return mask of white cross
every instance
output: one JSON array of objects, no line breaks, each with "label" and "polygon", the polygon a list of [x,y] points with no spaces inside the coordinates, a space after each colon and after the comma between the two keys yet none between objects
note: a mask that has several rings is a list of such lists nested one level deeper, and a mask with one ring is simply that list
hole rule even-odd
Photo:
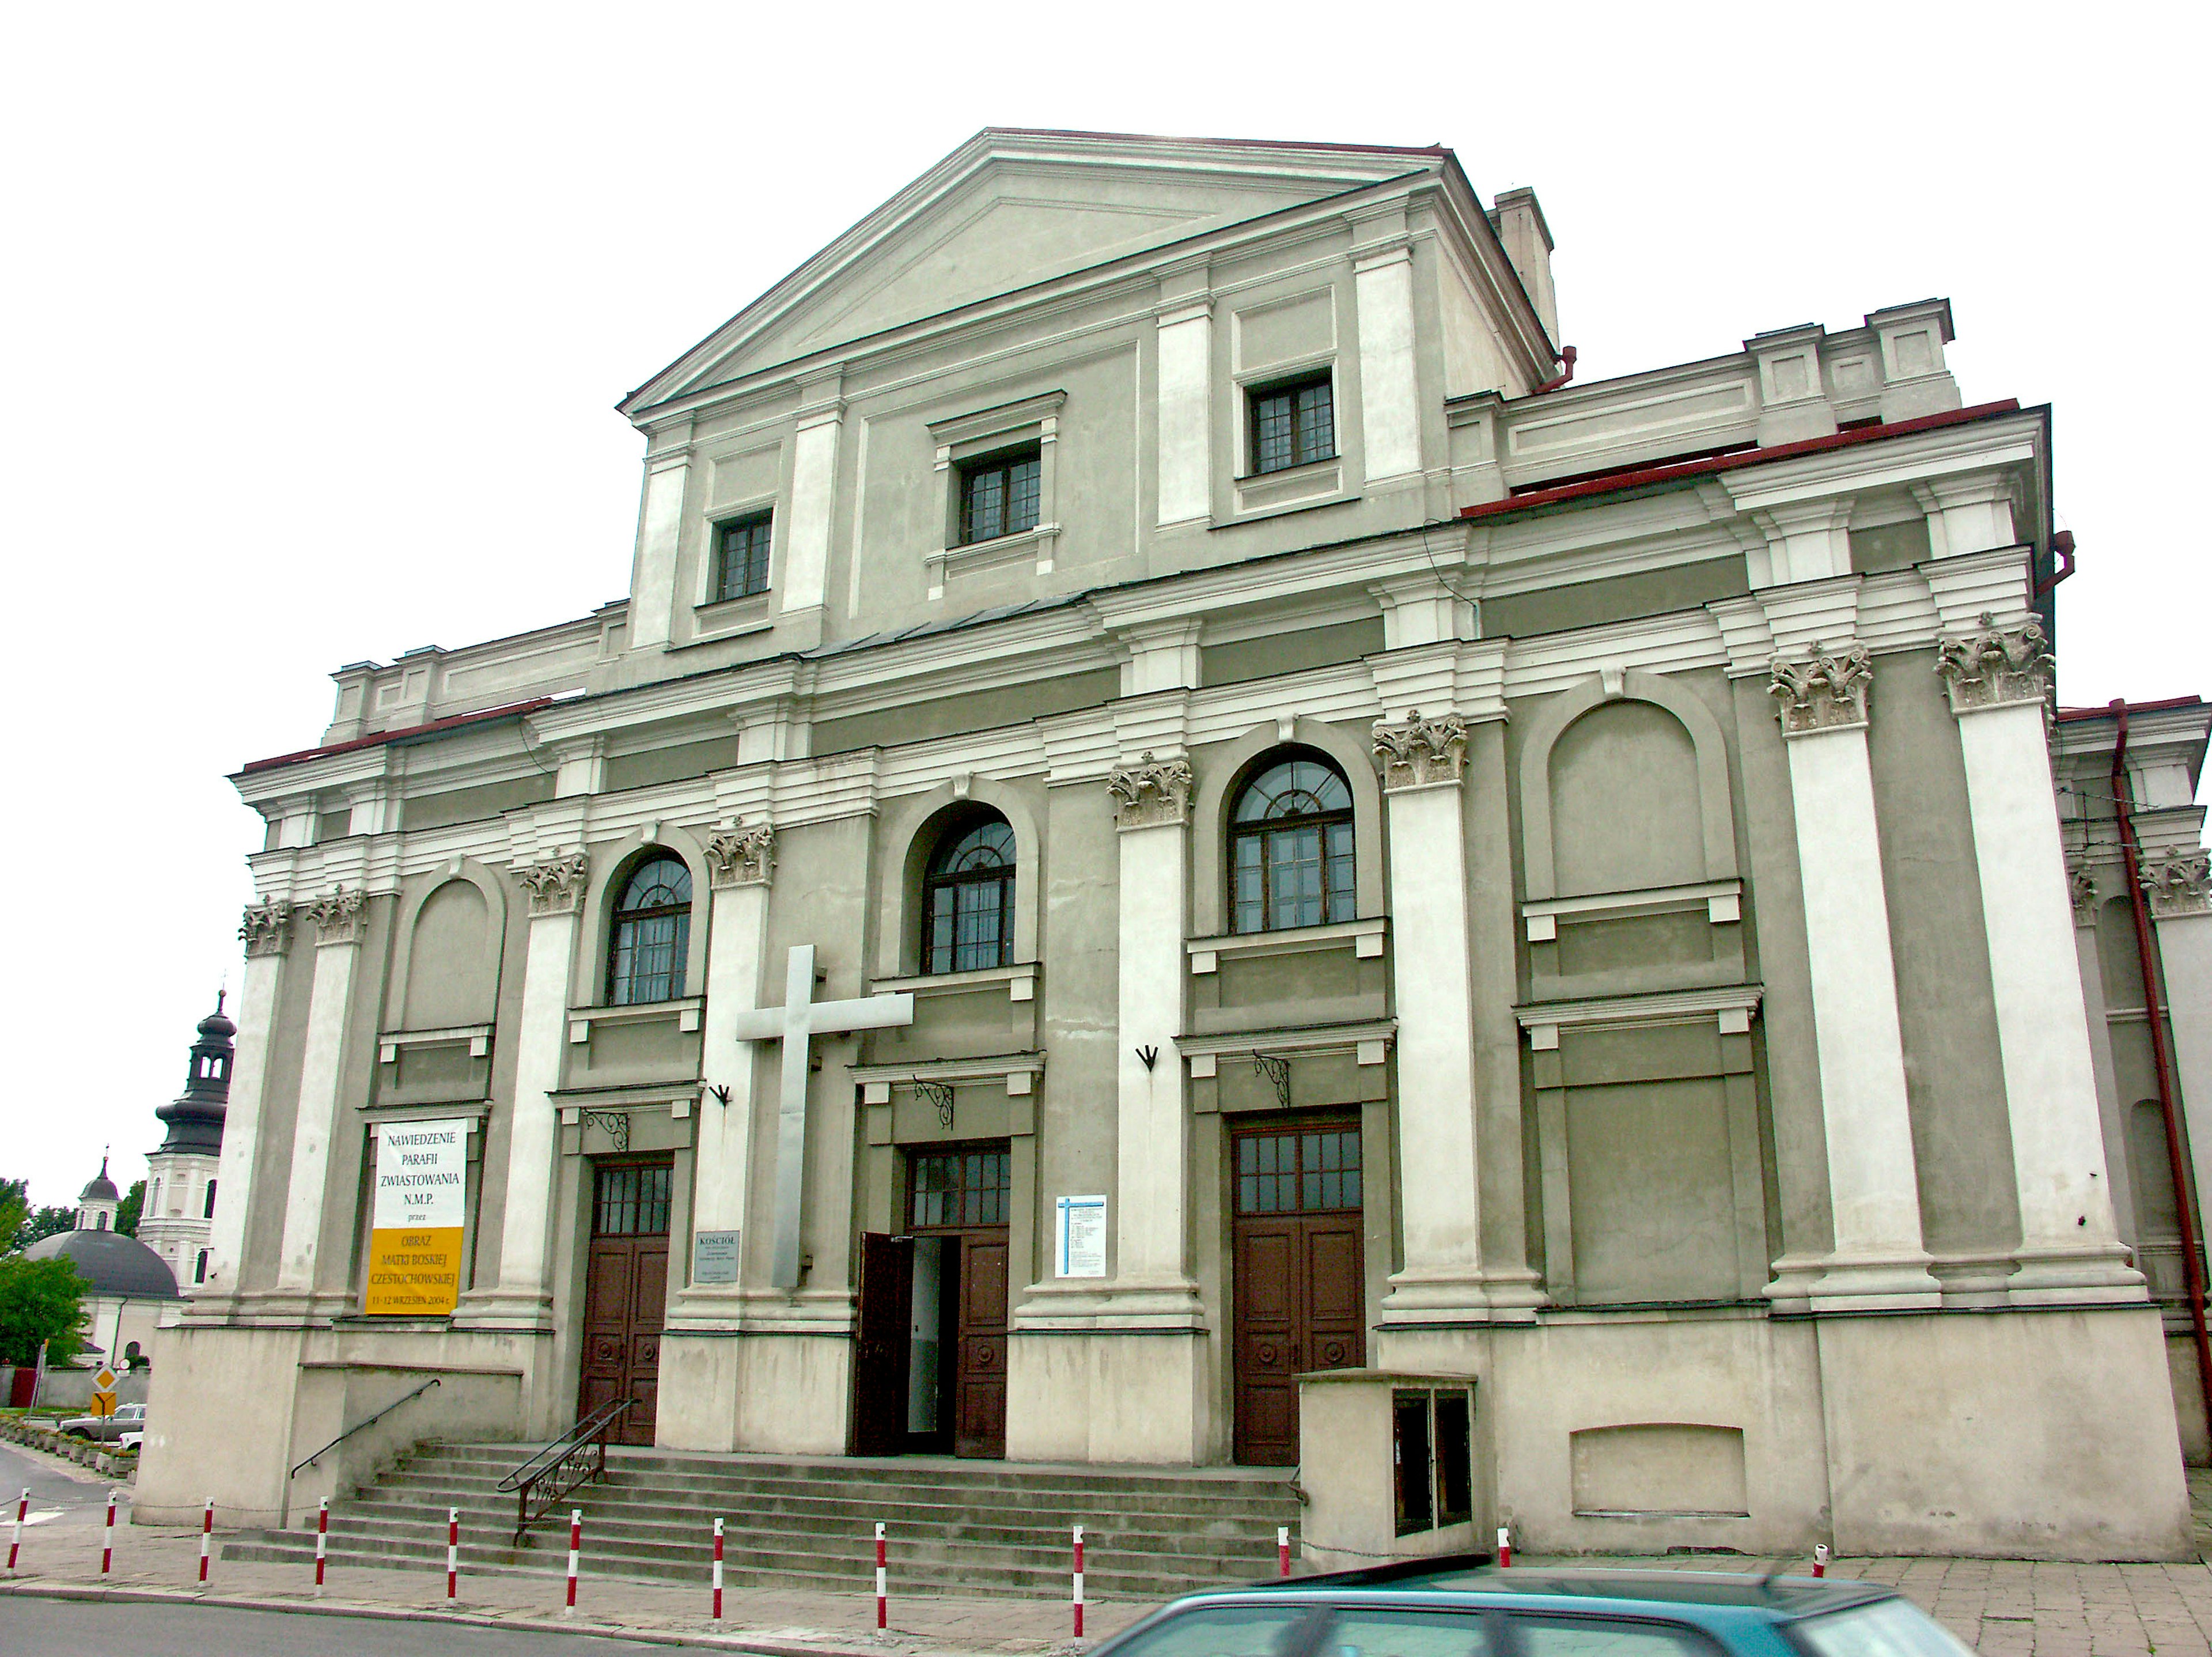
[{"label": "white cross", "polygon": [[795,1288],[799,1283],[800,1203],[803,1182],[806,1105],[811,1035],[911,1025],[914,1003],[910,992],[884,993],[860,998],[813,1003],[811,998],[815,980],[813,945],[803,944],[789,948],[784,1005],[738,1012],[733,1028],[738,1040],[782,1042],[777,1146],[775,1245],[772,1283],[782,1288]]}]

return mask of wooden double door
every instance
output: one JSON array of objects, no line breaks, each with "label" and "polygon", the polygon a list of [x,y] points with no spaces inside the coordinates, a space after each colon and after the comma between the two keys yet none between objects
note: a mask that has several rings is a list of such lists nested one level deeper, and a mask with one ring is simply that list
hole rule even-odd
[{"label": "wooden double door", "polygon": [[1009,1149],[1003,1142],[911,1155],[904,1205],[908,1230],[899,1235],[866,1234],[862,1238],[853,1445],[856,1455],[949,1453],[963,1457],[997,1458],[1005,1455],[1011,1162]]},{"label": "wooden double door", "polygon": [[611,1442],[649,1446],[654,1442],[659,1357],[665,1317],[669,1264],[669,1212],[672,1167],[669,1162],[599,1162],[593,1167],[592,1226],[586,1270],[579,1418],[623,1396],[635,1400],[617,1425]]},{"label": "wooden double door", "polygon": [[1231,1132],[1234,1459],[1244,1465],[1290,1466],[1299,1461],[1297,1375],[1305,1371],[1364,1367],[1365,1324],[1360,1138],[1357,1120],[1277,1120]]}]

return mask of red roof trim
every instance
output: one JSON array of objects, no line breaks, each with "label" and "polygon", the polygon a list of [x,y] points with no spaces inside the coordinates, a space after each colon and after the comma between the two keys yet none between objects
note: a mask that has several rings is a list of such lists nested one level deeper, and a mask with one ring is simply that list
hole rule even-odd
[{"label": "red roof trim", "polygon": [[525,714],[551,704],[553,697],[538,697],[529,701],[372,734],[337,743],[251,762],[242,767],[237,775],[244,776],[295,763],[441,732],[466,725]]},{"label": "red roof trim", "polygon": [[[2204,705],[2202,698],[2195,694],[2148,701],[2127,702],[2124,705],[2130,714],[2168,711]],[[2114,710],[2109,706],[2059,708],[2055,716],[2057,721],[2068,722],[2114,718]]]},{"label": "red roof trim", "polygon": [[1706,458],[1650,465],[1467,507],[1459,515],[1465,519],[1507,514],[1568,501],[1674,482],[1955,426],[2020,411],[2018,401],[2009,398],[1972,407],[1768,447],[1757,448]]}]

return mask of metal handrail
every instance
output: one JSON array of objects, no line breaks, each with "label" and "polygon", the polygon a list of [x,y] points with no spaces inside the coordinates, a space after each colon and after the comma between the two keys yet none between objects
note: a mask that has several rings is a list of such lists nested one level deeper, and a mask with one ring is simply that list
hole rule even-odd
[{"label": "metal handrail", "polygon": [[288,1528],[290,1484],[299,1472],[318,1461],[321,1456],[343,1442],[425,1392],[441,1385],[441,1377],[433,1377],[411,1391],[344,1431],[303,1460],[289,1470],[280,1508],[280,1529]]},{"label": "metal handrail", "polygon": [[293,1466],[288,1472],[288,1480],[307,1466],[313,1465],[327,1451],[422,1393],[441,1385],[441,1378],[434,1377],[339,1435],[301,1462]]},{"label": "metal handrail", "polygon": [[529,1527],[563,1496],[583,1484],[605,1477],[607,1433],[619,1417],[637,1401],[632,1397],[612,1399],[579,1421],[562,1435],[543,1448],[501,1478],[495,1488],[516,1492],[518,1520],[512,1545],[521,1547]]}]

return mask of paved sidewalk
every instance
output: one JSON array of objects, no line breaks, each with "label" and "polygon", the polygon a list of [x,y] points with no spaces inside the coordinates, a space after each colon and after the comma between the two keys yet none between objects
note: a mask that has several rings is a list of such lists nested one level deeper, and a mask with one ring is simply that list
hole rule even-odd
[{"label": "paved sidewalk", "polygon": [[[558,1575],[462,1576],[459,1600],[446,1601],[442,1571],[330,1567],[325,1596],[315,1598],[311,1566],[224,1561],[220,1531],[207,1587],[198,1586],[197,1531],[117,1525],[113,1573],[100,1576],[101,1484],[82,1470],[57,1463],[54,1467],[88,1488],[85,1502],[54,1505],[51,1519],[27,1528],[18,1571],[0,1576],[0,1607],[9,1593],[103,1594],[212,1601],[263,1608],[465,1619],[495,1625],[621,1635],[662,1642],[718,1646],[798,1657],[834,1657],[842,1653],[927,1657],[1048,1653],[1070,1646],[1071,1611],[1066,1601],[900,1594],[893,1562],[890,1638],[878,1638],[868,1561],[854,1561],[857,1593],[835,1595],[779,1588],[728,1588],[722,1624],[711,1621],[705,1561],[695,1589],[592,1576],[587,1551],[574,1617],[562,1615],[563,1579]],[[1954,1558],[1876,1558],[1837,1560],[1831,1573],[1895,1585],[1988,1657],[2212,1657],[2212,1570],[2204,1564],[2084,1564]],[[1765,1569],[1771,1562],[1679,1555],[1663,1559],[1557,1561],[1580,1566],[1614,1563],[1672,1569]],[[1097,1602],[1086,1608],[1086,1645],[1115,1632],[1151,1606]],[[2191,1469],[2191,1492],[2202,1521],[2212,1518],[2212,1475]]]}]

